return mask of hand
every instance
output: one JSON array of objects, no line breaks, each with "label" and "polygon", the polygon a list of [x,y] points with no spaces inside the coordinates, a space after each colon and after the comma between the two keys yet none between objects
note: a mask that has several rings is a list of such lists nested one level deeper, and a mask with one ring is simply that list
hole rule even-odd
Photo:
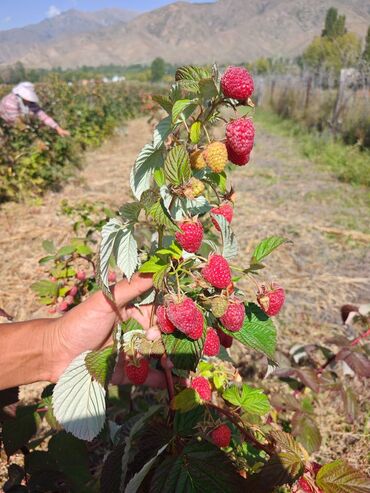
[{"label": "hand", "polygon": [[70,136],[70,132],[67,130],[65,130],[59,126],[57,128],[56,126],[56,131],[60,137],[66,137]]},{"label": "hand", "polygon": [[[114,299],[119,311],[107,297],[101,292],[96,293],[79,305],[75,307],[60,318],[55,320],[55,328],[51,332],[44,351],[45,357],[44,367],[52,369],[48,380],[55,382],[73,359],[81,353],[88,350],[96,350],[113,343],[112,338],[112,332],[116,324],[121,320],[125,321],[131,318],[136,319],[147,332],[147,337],[152,340],[160,338],[160,330],[155,326],[150,328],[151,305],[140,307],[140,310],[129,305],[133,300],[147,291],[152,287],[152,277],[135,274],[130,283],[126,280],[120,282],[113,287]],[[152,386],[165,386],[165,378],[163,372],[156,370],[152,370],[145,384]],[[129,383],[124,373],[123,362],[124,358],[122,354],[112,380],[114,384]]]}]

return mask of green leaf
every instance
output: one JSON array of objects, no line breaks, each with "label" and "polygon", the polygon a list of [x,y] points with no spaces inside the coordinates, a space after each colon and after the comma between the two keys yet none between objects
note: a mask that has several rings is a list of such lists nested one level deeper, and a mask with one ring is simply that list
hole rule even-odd
[{"label": "green leaf", "polygon": [[318,426],[312,417],[304,413],[300,412],[296,412],[292,419],[292,433],[310,454],[319,450],[321,445],[321,435]]},{"label": "green leaf", "polygon": [[160,121],[156,127],[154,131],[153,138],[153,146],[159,149],[164,143],[169,135],[170,135],[172,128],[171,118],[168,116]]},{"label": "green leaf", "polygon": [[126,220],[130,222],[135,223],[138,221],[139,215],[142,208],[142,204],[139,202],[130,202],[132,203],[127,203],[122,206],[119,211],[120,215]]},{"label": "green leaf", "polygon": [[183,115],[184,111],[188,108],[191,112],[195,110],[196,104],[193,100],[187,99],[182,99],[184,100],[179,100],[174,103],[172,110],[172,122],[174,125],[182,114],[182,118],[186,118],[190,116],[188,113],[185,117],[185,115]]},{"label": "green leaf", "polygon": [[289,243],[290,241],[282,237],[276,236],[271,236],[261,241],[257,246],[252,254],[251,265],[258,264],[267,256],[274,250],[284,243]]},{"label": "green leaf", "polygon": [[157,102],[168,114],[171,114],[172,110],[173,103],[171,101],[168,97],[160,95],[153,95],[152,97],[153,101]]},{"label": "green leaf", "polygon": [[175,412],[174,427],[175,433],[184,436],[194,436],[196,428],[199,422],[203,421],[205,409],[204,406],[198,406],[188,412]]},{"label": "green leaf", "polygon": [[68,256],[74,253],[76,249],[77,248],[73,245],[67,245],[65,246],[64,246],[57,251],[55,255],[57,258],[62,257]]},{"label": "green leaf", "polygon": [[91,376],[96,380],[103,386],[105,386],[108,384],[114,368],[116,355],[112,346],[96,351],[93,351],[88,353],[85,358],[85,363],[88,370]]},{"label": "green leaf", "polygon": [[200,92],[200,87],[199,83],[201,79],[210,78],[212,75],[211,71],[205,68],[194,66],[184,66],[177,69],[175,77],[176,81],[180,81],[179,82],[183,88],[191,92]]},{"label": "green leaf", "polygon": [[163,289],[164,284],[164,280],[166,276],[170,269],[170,266],[166,265],[159,270],[154,274],[153,279],[153,284],[156,289],[161,290]]},{"label": "green leaf", "polygon": [[89,351],[81,354],[73,360],[63,373],[55,387],[53,393],[53,409],[56,418],[66,431],[78,438],[90,441],[97,436],[103,427],[105,422],[105,412],[106,408],[105,399],[105,389],[100,383],[92,378],[86,365],[85,359]]},{"label": "green leaf", "polygon": [[151,144],[147,144],[141,151],[131,171],[130,178],[131,189],[136,199],[140,200],[142,193],[150,188],[152,177],[155,170],[163,166],[163,157],[162,150],[157,148]]},{"label": "green leaf", "polygon": [[7,419],[3,423],[2,431],[4,448],[7,455],[10,456],[17,452],[20,448],[24,446],[36,432],[41,421],[40,417],[36,411],[37,406],[29,406],[25,407],[17,407],[16,413],[16,417]]},{"label": "green leaf", "polygon": [[219,214],[212,214],[212,216],[219,225],[222,237],[223,244],[223,248],[222,253],[223,257],[229,260],[236,256],[238,253],[238,246],[237,241],[235,235],[232,231],[229,223],[223,215]]},{"label": "green leaf", "polygon": [[56,250],[54,243],[52,240],[44,240],[42,243],[42,245],[45,251],[50,254],[55,254],[55,250]]},{"label": "green leaf", "polygon": [[50,441],[48,447],[49,453],[57,464],[60,471],[63,472],[72,483],[75,491],[82,491],[82,487],[86,485],[92,478],[89,468],[88,452],[85,443],[69,434],[62,431],[53,436]]},{"label": "green leaf", "polygon": [[166,181],[166,179],[165,174],[163,168],[161,168],[154,171],[154,179],[156,183],[159,188],[165,185]]},{"label": "green leaf", "polygon": [[324,465],[319,471],[316,478],[316,482],[319,488],[320,488],[326,493],[370,493],[370,480],[363,474],[341,460],[338,460],[331,463]]},{"label": "green leaf", "polygon": [[202,123],[199,121],[197,121],[193,123],[190,129],[190,139],[193,144],[195,144],[199,143],[201,137]]},{"label": "green leaf", "polygon": [[199,81],[200,92],[201,96],[205,99],[211,99],[217,96],[218,94],[218,90],[214,81],[213,78],[206,78]]},{"label": "green leaf", "polygon": [[248,491],[245,486],[246,484],[245,480],[240,476],[230,460],[219,448],[210,443],[205,441],[199,443],[194,441],[185,446],[180,455],[167,457],[160,466],[156,468],[150,487],[150,493],[192,493],[196,492],[231,493]]},{"label": "green leaf", "polygon": [[171,149],[168,154],[164,164],[164,168],[167,179],[174,185],[179,185],[186,182],[190,179],[191,175],[190,161],[189,156],[186,150],[183,146],[179,145]]},{"label": "green leaf", "polygon": [[162,337],[166,350],[167,354],[177,369],[195,370],[202,354],[205,336],[203,331],[203,337],[195,341],[188,339],[184,334],[177,330],[174,334],[163,334]]},{"label": "green leaf", "polygon": [[246,315],[242,329],[238,332],[231,332],[224,329],[224,331],[245,345],[263,353],[273,360],[276,347],[276,330],[270,318],[254,303],[250,303],[246,305]]},{"label": "green leaf", "polygon": [[139,268],[139,272],[146,273],[155,273],[160,271],[163,267],[168,265],[168,263],[163,259],[155,255],[154,255],[146,262]]},{"label": "green leaf", "polygon": [[252,414],[256,414],[261,416],[265,414],[270,411],[271,407],[268,399],[261,389],[252,388],[244,383],[240,390],[237,386],[233,386],[227,389],[223,394],[224,399],[238,407],[240,407],[247,412]]},{"label": "green leaf", "polygon": [[55,282],[47,280],[41,280],[31,285],[31,289],[40,297],[49,297],[53,298],[58,296],[59,288],[59,286],[57,282]]},{"label": "green leaf", "polygon": [[221,192],[224,193],[228,190],[226,186],[227,182],[227,177],[225,172],[224,171],[220,173],[210,173],[208,176],[209,179],[219,187]]},{"label": "green leaf", "polygon": [[152,458],[143,466],[141,470],[134,475],[127,485],[125,489],[125,493],[136,493],[140,487],[142,482],[157,459],[165,450],[169,446],[166,444],[160,448],[155,456]]},{"label": "green leaf", "polygon": [[174,397],[170,403],[171,409],[184,413],[189,411],[193,409],[199,405],[201,401],[199,394],[192,388],[186,388]]},{"label": "green leaf", "polygon": [[52,260],[56,259],[54,255],[49,255],[47,256],[46,256],[40,259],[38,262],[40,265],[44,265]]},{"label": "green leaf", "polygon": [[171,231],[175,231],[179,229],[175,223],[173,222],[171,217],[165,207],[162,199],[159,199],[150,209],[148,215],[153,218],[156,224],[160,226],[164,226]]},{"label": "green leaf", "polygon": [[134,230],[133,226],[128,226],[125,228],[121,228],[117,231],[116,238],[114,242],[112,252],[115,258],[118,269],[119,267],[129,281],[134,273],[138,264],[138,253],[136,240],[133,234]]}]

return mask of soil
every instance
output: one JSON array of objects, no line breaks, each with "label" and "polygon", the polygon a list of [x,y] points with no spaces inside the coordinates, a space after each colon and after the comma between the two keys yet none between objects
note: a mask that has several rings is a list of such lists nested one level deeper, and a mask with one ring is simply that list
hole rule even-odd
[{"label": "soil", "polygon": [[[370,263],[368,211],[365,191],[339,182],[332,176],[300,156],[294,140],[269,133],[259,124],[257,128],[257,143],[249,166],[236,169],[231,180],[237,192],[237,198],[233,226],[239,240],[240,257],[246,264],[254,247],[260,239],[272,235],[282,235],[293,241],[292,245],[283,247],[266,262],[268,268],[265,280],[276,280],[287,289],[287,302],[276,322],[279,330],[279,347],[287,352],[293,345],[320,342],[343,331],[340,316],[340,306],[347,303],[370,303]],[[8,203],[0,207],[0,270],[2,278],[0,288],[0,307],[18,320],[49,316],[46,308],[39,306],[29,286],[44,276],[44,268],[37,263],[44,254],[41,240],[52,239],[58,246],[64,244],[69,233],[73,236],[70,218],[60,214],[60,203],[64,198],[73,204],[86,200],[103,202],[115,210],[129,197],[129,171],[139,150],[150,139],[151,129],[144,117],[130,122],[100,148],[86,153],[84,170],[58,193],[49,192],[37,203],[24,204]],[[370,395],[367,383],[354,378],[347,383],[355,389],[360,401],[361,418],[354,424],[347,424],[343,416],[341,400],[320,397],[315,406],[323,439],[319,458],[325,461],[343,457],[355,466],[368,469]],[[248,366],[253,365],[253,357],[238,347],[233,354],[247,375]],[[20,397],[27,402],[32,401],[39,392],[43,385],[34,385],[21,388]],[[0,483],[6,465],[0,460]],[[253,288],[245,285],[246,291],[254,297]]]}]

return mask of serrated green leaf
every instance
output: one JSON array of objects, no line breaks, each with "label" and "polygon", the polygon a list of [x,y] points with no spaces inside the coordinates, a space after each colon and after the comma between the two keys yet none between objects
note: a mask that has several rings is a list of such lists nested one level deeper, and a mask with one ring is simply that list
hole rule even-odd
[{"label": "serrated green leaf", "polygon": [[319,450],[321,445],[321,435],[318,426],[312,417],[302,412],[296,412],[292,420],[292,432],[293,436],[295,436],[299,443],[301,443],[308,452],[310,454]]},{"label": "serrated green leaf", "polygon": [[271,410],[271,407],[268,399],[261,389],[256,389],[244,384],[240,389],[235,385],[227,389],[222,395],[224,399],[238,407],[240,407],[244,410],[249,413],[258,415],[262,416]]},{"label": "serrated green leaf", "polygon": [[75,246],[71,245],[67,245],[62,247],[56,252],[55,256],[58,257],[56,258],[68,256],[74,253],[76,249]]},{"label": "serrated green leaf", "polygon": [[130,280],[135,271],[138,264],[138,256],[137,243],[134,234],[134,230],[133,226],[129,225],[117,231],[116,238],[113,245],[112,253],[118,267],[124,274],[128,280]]},{"label": "serrated green leaf", "polygon": [[190,139],[193,144],[195,144],[199,143],[201,136],[202,124],[200,121],[196,121],[191,125],[190,132]]},{"label": "serrated green leaf", "polygon": [[204,406],[198,406],[188,412],[176,412],[174,422],[174,429],[175,433],[184,436],[193,436],[195,432],[195,428],[197,427],[198,423],[202,421],[204,416],[205,408]]},{"label": "serrated green leaf", "polygon": [[183,390],[173,398],[170,404],[171,409],[184,413],[189,411],[193,409],[199,405],[201,401],[199,394],[192,388],[188,388]]},{"label": "serrated green leaf", "polygon": [[164,163],[164,168],[167,179],[174,185],[179,185],[186,182],[190,179],[191,175],[190,160],[189,156],[186,150],[183,146],[179,145],[171,149],[168,154]]},{"label": "serrated green leaf", "polygon": [[155,255],[154,255],[146,262],[139,268],[139,272],[146,273],[155,273],[161,270],[162,268],[167,266],[168,264],[165,260]]},{"label": "serrated green leaf", "polygon": [[161,168],[163,165],[163,154],[161,149],[157,149],[153,144],[146,144],[139,154],[131,171],[130,178],[131,189],[136,199],[140,200],[142,193],[150,188],[152,177],[155,170]]},{"label": "serrated green leaf", "polygon": [[114,368],[116,355],[113,346],[94,351],[88,353],[85,358],[85,363],[88,370],[92,377],[99,382],[102,386],[106,386],[108,384]]},{"label": "serrated green leaf", "polygon": [[169,446],[166,444],[160,448],[155,456],[148,461],[142,468],[142,469],[133,476],[127,485],[125,489],[125,493],[136,493],[140,487],[145,477],[157,459],[165,450]]},{"label": "serrated green leaf", "polygon": [[43,265],[55,259],[55,256],[53,255],[49,255],[47,256],[46,256],[40,259],[38,263],[41,265]]},{"label": "serrated green leaf", "polygon": [[178,120],[181,115],[186,119],[189,115],[187,112],[186,116],[182,114],[187,110],[187,109],[192,112],[195,108],[197,103],[192,100],[188,99],[183,99],[175,102],[172,109],[172,123],[175,124]]},{"label": "serrated green leaf", "polygon": [[76,247],[76,253],[80,254],[78,255],[88,256],[93,254],[94,253],[92,249],[87,245],[85,244],[81,244]]},{"label": "serrated green leaf", "polygon": [[222,237],[223,245],[222,255],[225,259],[230,260],[238,254],[238,246],[237,241],[235,235],[231,229],[230,225],[226,218],[220,214],[212,214],[212,217],[219,225]]},{"label": "serrated green leaf", "polygon": [[55,254],[56,249],[53,241],[51,240],[44,240],[42,243],[42,245],[45,251],[50,254]]},{"label": "serrated green leaf", "polygon": [[165,173],[164,172],[163,168],[161,168],[154,171],[154,179],[158,187],[160,188],[165,185],[166,181]]},{"label": "serrated green leaf", "polygon": [[205,78],[209,78],[213,75],[210,70],[206,68],[195,66],[184,66],[177,69],[175,76],[175,80],[182,83],[186,82],[188,84],[185,84],[186,89],[197,92],[199,91],[199,84],[198,84],[200,80]]},{"label": "serrated green leaf", "polygon": [[173,222],[171,217],[165,207],[162,199],[159,199],[150,209],[148,215],[154,220],[156,224],[160,226],[164,226],[171,231],[178,231],[178,226]]},{"label": "serrated green leaf", "polygon": [[257,246],[252,254],[251,265],[258,264],[267,256],[273,251],[280,246],[285,243],[290,241],[282,237],[276,236],[271,236],[261,241]]},{"label": "serrated green leaf", "polygon": [[16,413],[16,417],[5,420],[2,427],[2,438],[6,454],[9,456],[13,455],[18,450],[26,444],[37,431],[39,424],[40,426],[41,420],[39,415],[36,411],[38,406],[27,406],[25,407],[17,407]]},{"label": "serrated green leaf", "polygon": [[59,291],[59,286],[57,282],[55,282],[47,280],[41,280],[31,285],[31,289],[40,297],[49,297],[53,298],[57,296]]},{"label": "serrated green leaf", "polygon": [[162,337],[167,353],[174,365],[178,369],[192,370],[194,371],[201,357],[203,349],[205,336],[203,331],[203,337],[195,341],[187,338],[184,334],[179,331],[177,331],[172,334],[163,334]]},{"label": "serrated green leaf", "polygon": [[142,208],[142,204],[139,202],[130,202],[132,203],[127,203],[122,206],[119,211],[120,215],[126,220],[130,222],[136,223],[138,220],[140,212]]},{"label": "serrated green leaf", "polygon": [[154,131],[153,138],[153,143],[154,147],[158,148],[158,149],[163,145],[167,138],[170,134],[173,127],[172,126],[171,119],[170,117],[166,117],[159,122]]},{"label": "serrated green leaf", "polygon": [[245,345],[263,353],[267,355],[270,359],[274,358],[277,337],[275,328],[270,318],[254,303],[250,303],[246,305],[246,315],[242,329],[238,332],[231,332],[224,329],[224,331]]},{"label": "serrated green leaf", "polygon": [[224,171],[220,173],[210,173],[208,176],[212,183],[216,184],[219,188],[222,193],[225,193],[227,190],[226,183],[227,185],[227,177],[225,172]]},{"label": "serrated green leaf", "polygon": [[319,470],[316,478],[316,482],[319,488],[320,488],[326,493],[370,493],[370,479],[340,459],[331,463],[325,465]]},{"label": "serrated green leaf", "polygon": [[168,97],[160,95],[153,95],[152,97],[153,101],[157,102],[168,114],[171,114],[172,110],[173,103],[171,101]]},{"label": "serrated green leaf", "polygon": [[213,78],[207,78],[199,81],[200,95],[201,93],[202,98],[206,99],[211,99],[217,96],[218,94],[218,90],[214,81]]},{"label": "serrated green leaf", "polygon": [[170,269],[169,265],[165,265],[153,275],[153,284],[155,288],[159,290],[163,289],[165,277]]}]

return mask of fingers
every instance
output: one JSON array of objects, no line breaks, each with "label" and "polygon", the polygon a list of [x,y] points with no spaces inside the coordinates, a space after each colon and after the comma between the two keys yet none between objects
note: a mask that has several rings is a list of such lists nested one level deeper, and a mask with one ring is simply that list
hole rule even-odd
[{"label": "fingers", "polygon": [[120,307],[130,303],[136,298],[142,295],[146,292],[153,287],[153,283],[151,275],[136,273],[132,278],[129,283],[128,280],[124,280],[118,283],[112,288],[113,294],[116,304]]}]

